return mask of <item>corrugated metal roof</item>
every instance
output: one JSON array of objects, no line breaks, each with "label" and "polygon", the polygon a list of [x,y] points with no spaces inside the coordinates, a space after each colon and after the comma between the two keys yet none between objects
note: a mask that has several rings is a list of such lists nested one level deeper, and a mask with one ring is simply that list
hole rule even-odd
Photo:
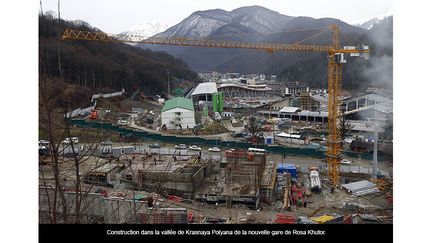
[{"label": "corrugated metal roof", "polygon": [[302,110],[298,107],[283,107],[280,111],[280,112],[289,113],[294,113],[300,110],[300,111]]},{"label": "corrugated metal roof", "polygon": [[326,93],[324,94],[315,94],[311,96],[312,99],[321,103],[326,104],[328,103],[328,94]]},{"label": "corrugated metal roof", "polygon": [[322,112],[316,112],[304,110],[300,112],[299,111],[298,115],[303,116],[317,116],[326,117],[328,116],[328,112],[320,111]]},{"label": "corrugated metal roof", "polygon": [[373,90],[372,93],[378,94],[388,98],[391,99],[393,98],[393,91],[391,90],[386,89],[382,88],[378,88],[380,89]]},{"label": "corrugated metal roof", "polygon": [[376,101],[378,103],[382,103],[391,104],[392,102],[392,100],[386,97],[376,94],[369,94],[365,95],[365,98],[371,99]]},{"label": "corrugated metal roof", "polygon": [[390,99],[381,95],[373,93],[368,93],[370,94],[359,95],[361,96],[356,96],[346,100],[344,101],[347,103],[357,100],[366,98],[366,99],[370,100],[374,100],[377,103],[392,104],[392,99]]},{"label": "corrugated metal roof", "polygon": [[169,99],[171,100],[166,101],[161,111],[162,112],[170,110],[176,108],[181,108],[189,110],[194,111],[192,100],[181,97],[176,97],[178,98]]},{"label": "corrugated metal roof", "polygon": [[270,91],[273,90],[269,87],[265,85],[264,86],[260,85],[252,85],[234,84],[222,84],[218,87],[221,88],[223,88],[232,87],[244,89],[258,91]]},{"label": "corrugated metal roof", "polygon": [[284,132],[277,134],[278,137],[293,138],[300,139],[301,137],[301,135],[299,134],[290,134]]},{"label": "corrugated metal roof", "polygon": [[382,103],[377,103],[379,104],[363,107],[349,111],[346,111],[345,114],[346,115],[350,114],[367,110],[374,109],[382,112],[388,114],[393,113],[393,106],[392,104]]},{"label": "corrugated metal roof", "polygon": [[392,104],[387,104],[382,103],[375,105],[373,108],[379,111],[389,114],[389,113],[393,113],[393,108]]},{"label": "corrugated metal roof", "polygon": [[191,95],[194,96],[194,95],[205,94],[211,94],[217,92],[217,87],[215,82],[206,82],[198,84],[194,90]]}]

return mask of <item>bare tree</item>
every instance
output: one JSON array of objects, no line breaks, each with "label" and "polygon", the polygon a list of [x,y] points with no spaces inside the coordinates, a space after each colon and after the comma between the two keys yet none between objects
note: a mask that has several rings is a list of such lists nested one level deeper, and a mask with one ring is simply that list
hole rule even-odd
[{"label": "bare tree", "polygon": [[[55,114],[56,105],[61,97],[61,92],[59,92],[60,86],[54,85],[52,80],[48,80],[43,76],[39,85],[39,106],[40,112],[39,114],[41,130],[44,130],[47,134],[48,140],[50,144],[49,147],[51,156],[50,157],[50,163],[52,172],[54,179],[55,189],[52,202],[48,204],[49,208],[48,209],[51,223],[57,223],[57,197],[59,197],[62,205],[62,213],[63,221],[67,221],[67,207],[63,189],[63,183],[60,177],[59,152],[59,148],[60,144],[55,136],[54,125],[58,118],[58,114]],[[43,172],[42,173],[43,180],[45,180]],[[43,182],[46,186],[46,181]]]},{"label": "bare tree", "polygon": [[[48,157],[50,169],[50,174],[47,170],[44,161],[48,158],[40,158],[40,183],[45,189],[45,194],[51,223],[58,223],[57,213],[61,212],[62,218],[61,222],[66,223],[80,223],[88,208],[81,207],[82,202],[93,188],[92,186],[83,186],[81,180],[81,175],[80,166],[88,160],[97,151],[100,141],[100,130],[90,141],[89,139],[86,151],[81,151],[75,143],[71,142],[65,146],[62,142],[64,138],[71,138],[73,135],[71,131],[72,124],[66,116],[67,107],[70,101],[68,97],[65,93],[64,83],[60,80],[47,78],[41,75],[39,87],[39,123],[41,135],[48,140],[50,152]],[[75,202],[73,205],[66,200],[65,190],[70,189],[75,192]],[[89,132],[89,129],[82,129],[79,133],[74,136],[83,136]],[[65,149],[72,150],[70,154],[71,158],[65,158]],[[51,187],[56,188],[52,196],[47,190]],[[51,174],[55,178],[52,183],[49,178]],[[95,168],[101,165],[96,163]],[[68,167],[72,162],[73,165]],[[58,210],[60,206],[61,210]]]},{"label": "bare tree", "polygon": [[256,143],[256,140],[259,132],[263,124],[262,124],[257,116],[250,116],[248,119],[247,123],[247,127],[246,128],[249,133],[251,133],[251,138],[254,143]]}]

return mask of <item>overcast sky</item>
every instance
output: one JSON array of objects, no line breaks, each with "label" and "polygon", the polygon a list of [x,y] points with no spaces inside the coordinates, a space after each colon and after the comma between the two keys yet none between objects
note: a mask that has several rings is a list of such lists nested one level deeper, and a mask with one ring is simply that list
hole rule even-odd
[{"label": "overcast sky", "polygon": [[[259,5],[289,16],[307,16],[317,18],[330,17],[340,19],[348,23],[352,24],[364,22],[375,17],[392,14],[393,8],[393,0],[154,0],[150,1],[146,0],[61,0],[60,5],[60,13],[62,18],[69,20],[81,19],[102,30],[109,33],[119,33],[128,29],[135,24],[142,21],[147,22],[155,21],[170,26],[174,25],[188,16],[195,11],[219,8],[229,11],[242,6]],[[42,5],[43,11],[54,10],[57,14],[57,4],[58,0],[42,0]]]}]

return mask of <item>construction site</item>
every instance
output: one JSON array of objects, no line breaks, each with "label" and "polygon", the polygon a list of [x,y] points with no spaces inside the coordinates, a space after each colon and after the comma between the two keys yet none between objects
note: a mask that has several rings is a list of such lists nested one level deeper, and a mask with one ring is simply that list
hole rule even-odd
[{"label": "construction site", "polygon": [[[83,149],[77,157],[79,161],[80,191],[76,191],[76,170],[74,157],[59,157],[59,163],[64,187],[61,194],[64,198],[57,196],[57,205],[67,204],[65,208],[57,206],[57,216],[60,222],[75,222],[77,215],[75,199],[79,198],[79,223],[173,223],[177,224],[196,223],[339,223],[392,223],[392,184],[389,178],[372,179],[368,173],[349,172],[339,174],[344,182],[332,189],[328,174],[321,162],[318,166],[298,165],[274,162],[274,156],[259,153],[233,149],[211,155],[192,153],[188,151],[174,149],[172,154],[158,153],[148,145],[120,145],[126,149],[132,147],[131,151],[117,156],[110,153],[89,156],[84,154],[98,153]],[[55,178],[50,169],[52,160],[46,156],[41,161],[39,196],[41,223],[49,223],[55,196]],[[67,211],[67,221],[62,221],[63,210]],[[106,145],[99,145],[94,150],[102,150]]]}]

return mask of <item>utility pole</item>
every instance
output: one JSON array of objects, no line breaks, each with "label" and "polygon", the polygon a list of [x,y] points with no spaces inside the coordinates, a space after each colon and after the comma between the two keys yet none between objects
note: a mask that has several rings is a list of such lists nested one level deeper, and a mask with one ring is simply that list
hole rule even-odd
[{"label": "utility pole", "polygon": [[168,97],[166,98],[170,99],[170,82],[169,73],[169,69],[167,69],[167,79],[168,87],[167,85],[168,89]]},{"label": "utility pole", "polygon": [[373,154],[372,171],[372,178],[375,179],[377,178],[377,170],[378,172],[377,163],[377,153],[378,135],[378,127],[376,121],[374,123],[374,149]]}]

